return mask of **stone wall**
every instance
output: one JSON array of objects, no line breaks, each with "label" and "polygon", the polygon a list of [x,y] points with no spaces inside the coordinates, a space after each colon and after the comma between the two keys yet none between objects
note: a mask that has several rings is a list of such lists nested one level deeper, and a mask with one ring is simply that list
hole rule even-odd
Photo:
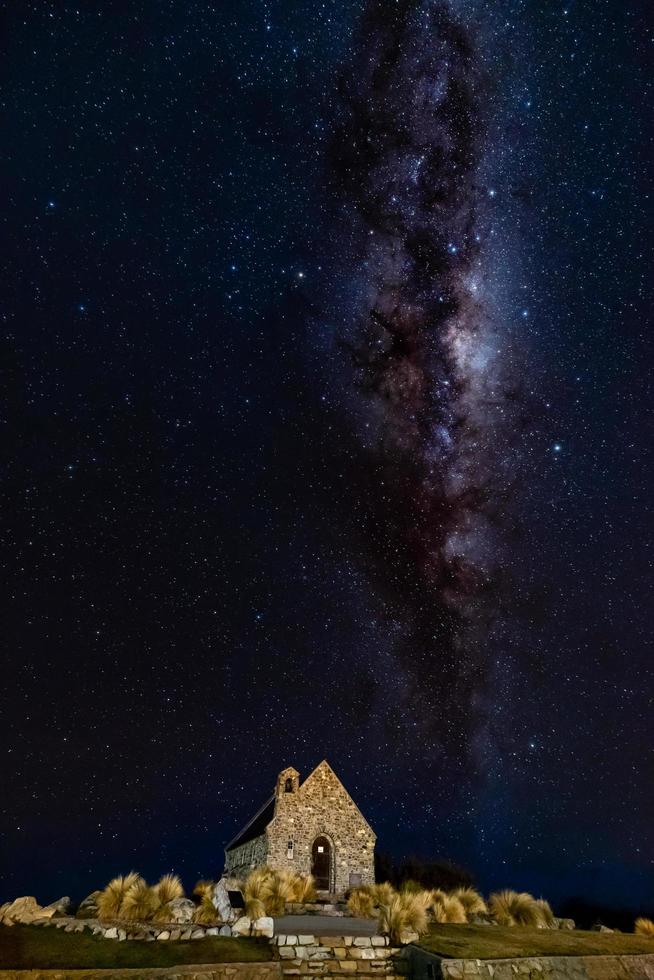
[{"label": "stone wall", "polygon": [[0,969],[0,980],[146,980],[214,980],[282,980],[282,971],[279,961],[264,963],[233,963],[167,967],[163,968],[103,969],[69,970],[65,969],[47,970],[13,971]]},{"label": "stone wall", "polygon": [[[294,770],[286,770],[279,776],[275,805],[275,813],[266,831],[268,843],[268,864],[277,869],[290,869],[306,875],[311,873],[313,844],[317,836],[324,836],[330,841],[332,852],[330,890],[341,895],[351,886],[350,874],[357,876],[362,884],[374,884],[374,848],[376,836],[329,765],[323,761],[299,787],[294,780],[293,792],[285,792],[285,781]],[[289,857],[288,841],[293,841],[292,857]]]},{"label": "stone wall", "polygon": [[362,980],[404,980],[398,972],[398,948],[390,946],[388,937],[379,935],[364,937],[297,935],[277,935],[272,942],[276,944],[277,954],[280,958],[284,977],[300,977],[304,980],[331,980],[336,977],[343,980],[348,976]]},{"label": "stone wall", "polygon": [[261,835],[231,850],[226,852],[225,867],[226,875],[236,878],[245,878],[253,866],[265,865],[268,860],[268,843],[265,835]]},{"label": "stone wall", "polygon": [[[614,956],[595,955],[583,957],[570,956],[483,960],[442,959],[434,964],[434,969],[425,974],[435,980],[503,980],[654,980],[654,955]],[[412,980],[420,980],[421,972],[414,968],[411,973]]]}]

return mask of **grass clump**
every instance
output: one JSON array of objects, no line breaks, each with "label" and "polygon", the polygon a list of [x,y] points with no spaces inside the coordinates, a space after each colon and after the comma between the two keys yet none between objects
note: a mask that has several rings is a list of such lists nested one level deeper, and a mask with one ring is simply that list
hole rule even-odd
[{"label": "grass clump", "polygon": [[491,915],[500,926],[522,926],[536,928],[543,927],[543,913],[534,897],[528,893],[506,889],[492,894],[489,900],[489,911]]},{"label": "grass clump", "polygon": [[155,892],[142,878],[138,878],[127,891],[121,905],[118,917],[131,921],[146,921],[152,918],[158,907],[158,899]]},{"label": "grass clump", "polygon": [[467,918],[473,915],[482,915],[488,913],[487,905],[481,894],[470,886],[456,888],[451,894],[454,897],[460,902],[464,909]]},{"label": "grass clump", "polygon": [[640,917],[635,921],[634,932],[638,935],[654,939],[654,921],[651,920],[645,917]]},{"label": "grass clump", "polygon": [[376,899],[370,887],[368,886],[359,886],[352,889],[347,899],[348,910],[352,916],[359,918],[375,918]]},{"label": "grass clump", "polygon": [[132,871],[123,876],[118,876],[111,880],[98,896],[96,901],[99,919],[116,919],[120,917],[123,904],[130,890],[143,880],[137,873]]},{"label": "grass clump", "polygon": [[429,899],[429,893],[424,891],[420,893],[403,892],[394,894],[390,902],[380,903],[379,912],[379,928],[382,933],[387,933],[393,942],[401,942],[407,933],[423,934],[427,929],[428,922],[427,913],[427,903]]},{"label": "grass clump", "polygon": [[263,916],[276,916],[283,915],[287,904],[309,902],[315,900],[316,895],[315,882],[312,876],[305,876],[292,872],[284,871],[278,872],[266,867],[259,867],[252,870],[242,885],[242,890],[245,907],[245,914],[254,920]]},{"label": "grass clump", "polygon": [[435,922],[440,923],[463,924],[467,922],[467,916],[465,908],[461,900],[453,893],[444,892],[440,889],[436,889],[429,893],[429,902],[428,906],[433,916]]}]

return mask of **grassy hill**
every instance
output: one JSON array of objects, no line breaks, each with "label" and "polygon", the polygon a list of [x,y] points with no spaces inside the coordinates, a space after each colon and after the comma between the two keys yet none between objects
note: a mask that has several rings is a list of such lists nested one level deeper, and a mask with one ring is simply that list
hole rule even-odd
[{"label": "grassy hill", "polygon": [[18,969],[47,968],[152,968],[191,964],[203,964],[233,962],[257,962],[270,960],[273,956],[267,939],[228,937],[210,937],[195,940],[150,942],[109,940],[86,933],[67,933],[58,929],[21,925],[10,927],[0,926],[0,968]]},{"label": "grassy hill", "polygon": [[449,958],[489,959],[534,956],[633,955],[645,953],[654,954],[654,939],[632,934],[588,932],[584,931],[553,931],[519,927],[507,928],[491,926],[457,925],[443,924],[434,926],[418,943],[421,947],[433,953]]}]

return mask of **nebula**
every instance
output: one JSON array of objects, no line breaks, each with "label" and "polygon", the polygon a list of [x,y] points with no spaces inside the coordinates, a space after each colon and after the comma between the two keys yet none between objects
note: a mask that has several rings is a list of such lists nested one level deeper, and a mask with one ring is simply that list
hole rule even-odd
[{"label": "nebula", "polygon": [[499,606],[501,538],[499,525],[511,479],[508,447],[514,396],[487,268],[488,190],[482,177],[487,151],[489,84],[472,40],[447,3],[409,0],[391,4],[374,0],[365,12],[352,57],[340,83],[341,108],[331,153],[333,191],[343,214],[334,238],[345,259],[336,275],[334,293],[346,298],[331,319],[331,337],[341,356],[345,411],[356,431],[360,454],[372,478],[357,506],[366,571],[393,630],[393,662],[404,699],[419,699],[427,725],[435,724],[444,741],[465,742],[467,729],[474,725],[486,674],[486,639]]}]

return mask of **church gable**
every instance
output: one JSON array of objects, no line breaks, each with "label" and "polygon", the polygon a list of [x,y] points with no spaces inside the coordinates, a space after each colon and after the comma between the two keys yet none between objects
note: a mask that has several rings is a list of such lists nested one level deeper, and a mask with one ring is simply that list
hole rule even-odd
[{"label": "church gable", "polygon": [[288,767],[278,775],[274,793],[267,803],[226,848],[226,873],[244,878],[252,867],[264,864],[277,870],[293,871],[303,875],[313,874],[319,891],[341,894],[354,885],[374,883],[374,847],[376,836],[347,791],[325,759],[302,782],[296,769]]}]

